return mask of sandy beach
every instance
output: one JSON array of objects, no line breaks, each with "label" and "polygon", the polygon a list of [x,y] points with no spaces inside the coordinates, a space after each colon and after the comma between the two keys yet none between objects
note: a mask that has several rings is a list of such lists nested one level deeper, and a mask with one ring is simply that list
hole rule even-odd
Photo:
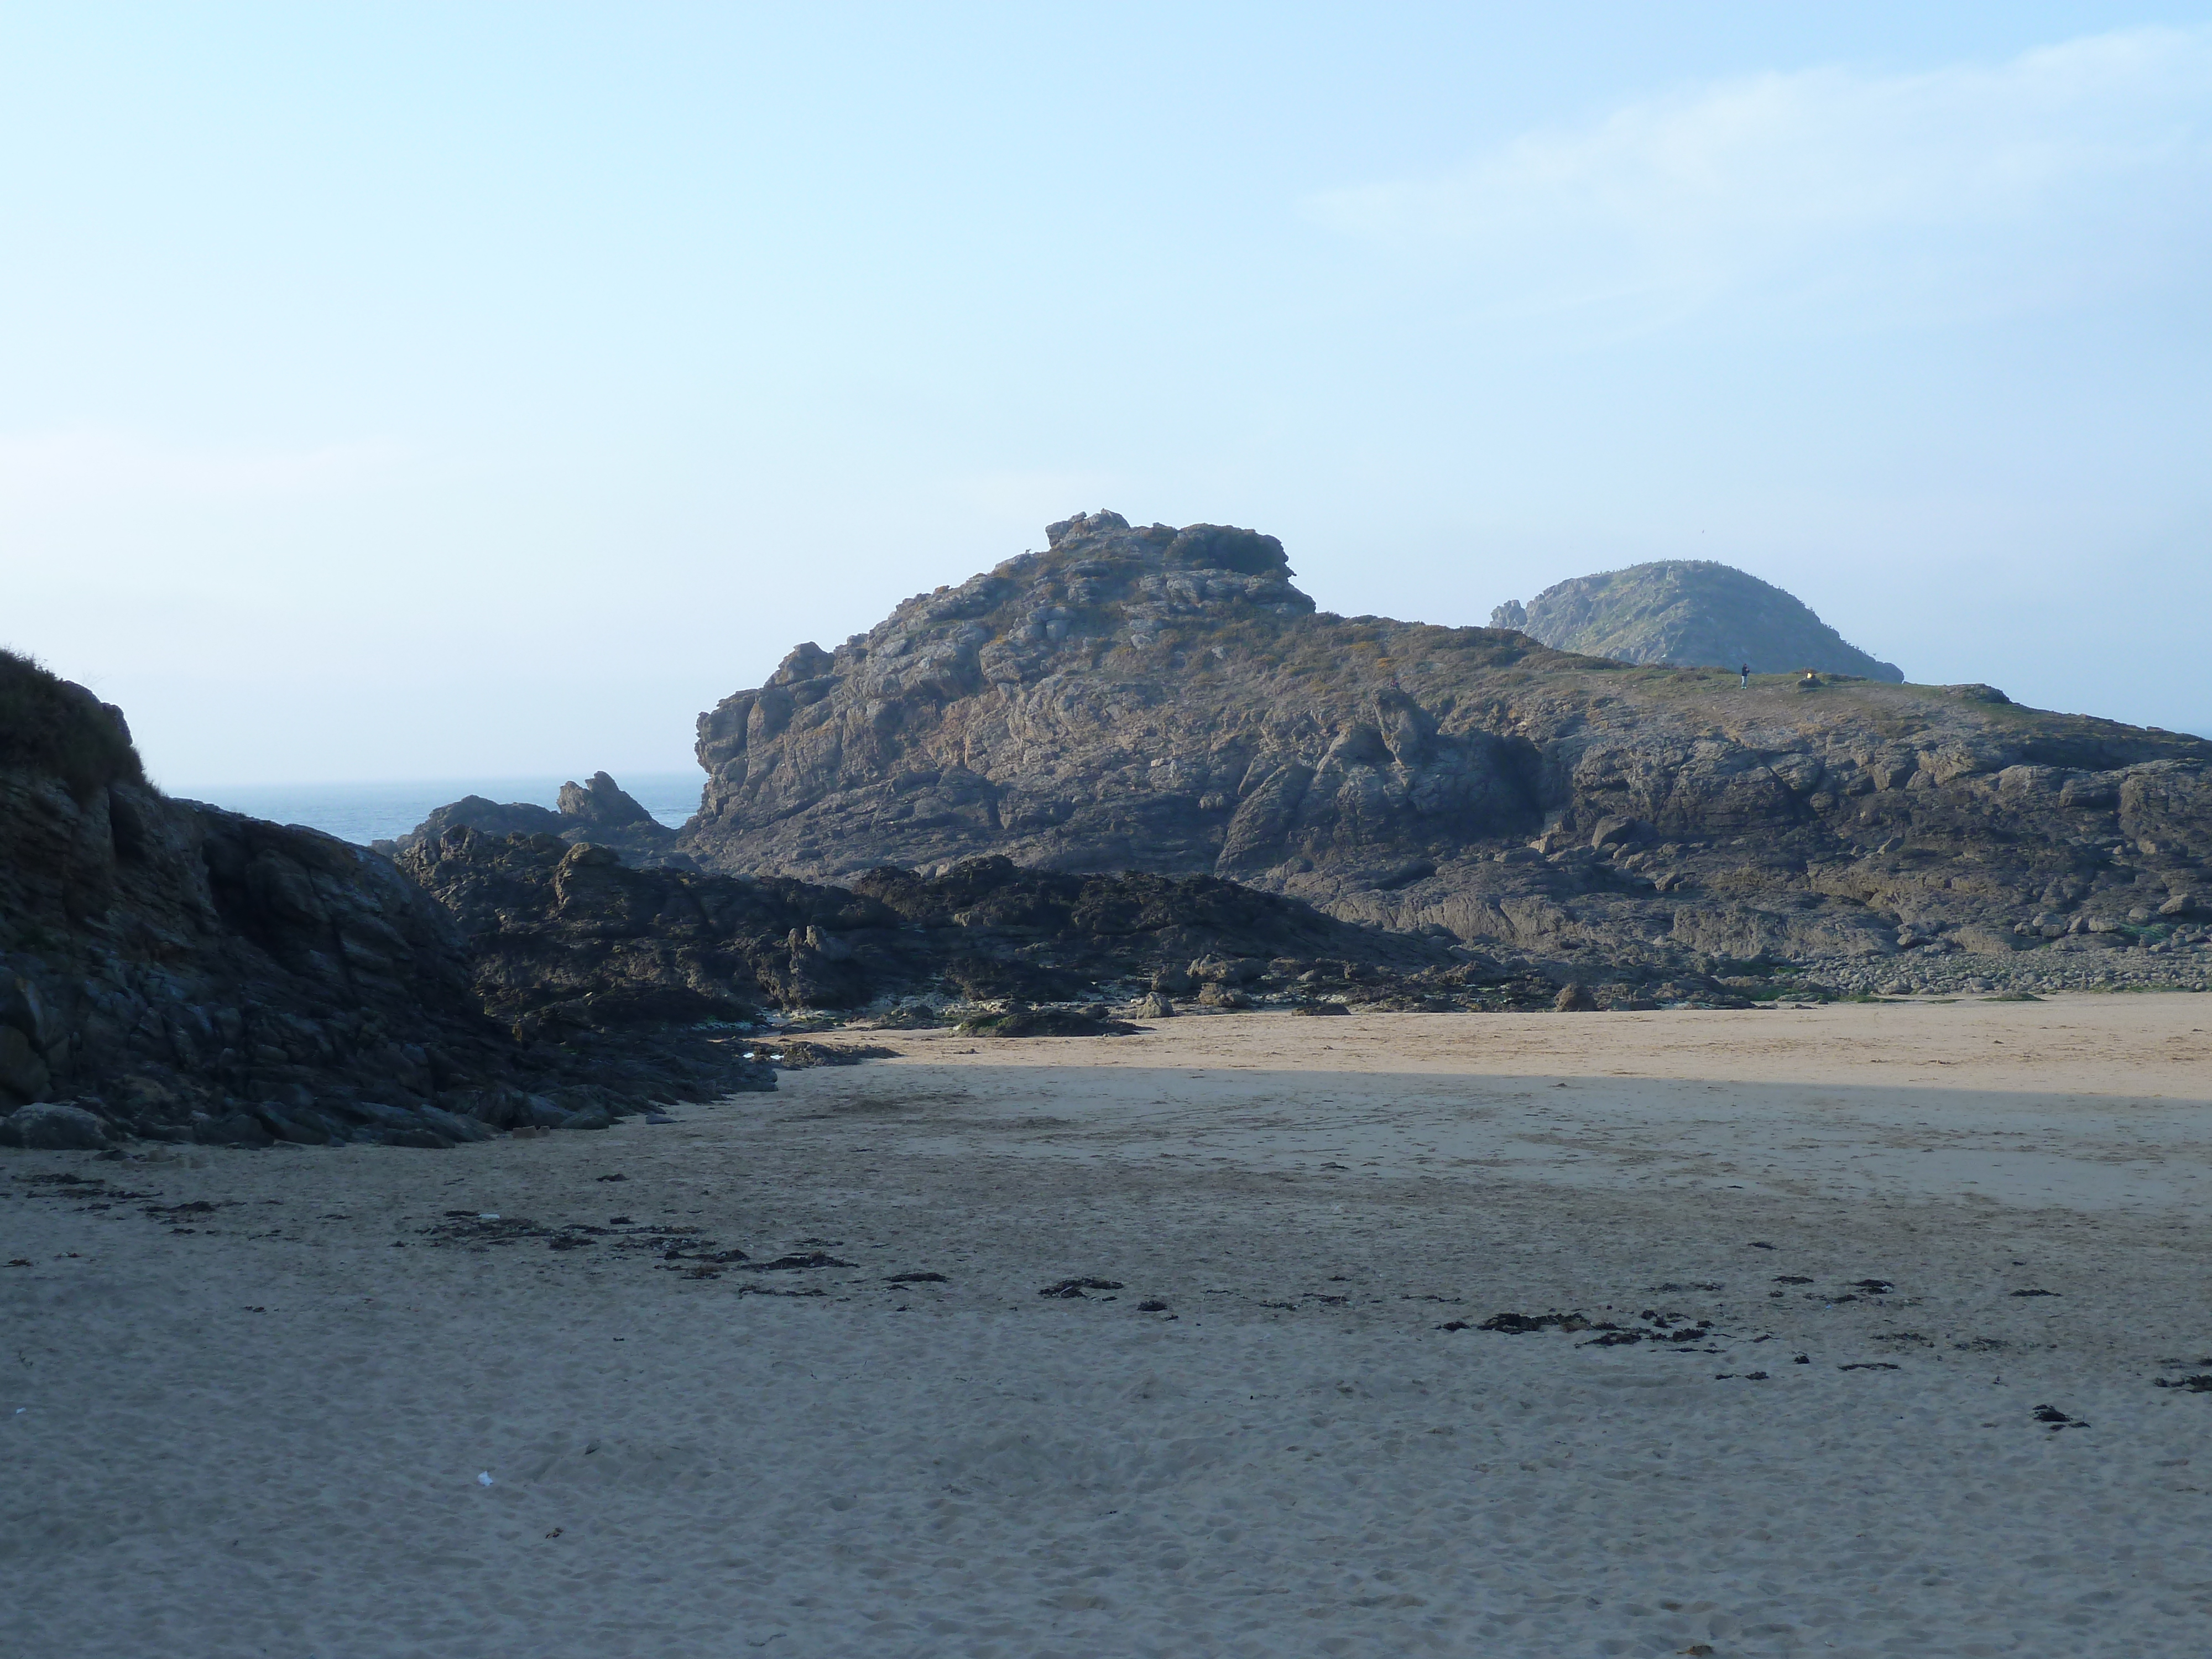
[{"label": "sandy beach", "polygon": [[1,1305],[7,1331],[0,1652],[64,1656],[943,1655],[2198,1655],[2212,1648],[2212,1393],[2156,1384],[2212,1374],[2204,1205],[2212,1190],[2212,999],[2174,994],[1700,1012],[1178,1018],[1135,1037],[994,1042],[939,1032],[889,1034],[900,1059],[785,1075],[780,1090],[617,1127],[431,1151],[370,1147],[0,1154]]}]

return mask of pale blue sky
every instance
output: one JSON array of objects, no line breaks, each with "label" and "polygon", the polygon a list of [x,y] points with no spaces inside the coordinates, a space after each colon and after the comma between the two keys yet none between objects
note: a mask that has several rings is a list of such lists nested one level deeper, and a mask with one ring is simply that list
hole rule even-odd
[{"label": "pale blue sky", "polygon": [[2031,702],[2206,732],[2212,718],[2203,639],[2212,600],[2212,6],[973,7],[0,5],[0,637],[125,704],[158,778],[188,793],[241,782],[671,770],[688,764],[692,717],[809,637],[832,644],[916,592],[1041,544],[1042,523],[1082,507],[1271,531],[1323,607],[1465,624],[1561,578],[1656,556],[1719,557],[1784,586],[1916,680],[1987,680]]}]

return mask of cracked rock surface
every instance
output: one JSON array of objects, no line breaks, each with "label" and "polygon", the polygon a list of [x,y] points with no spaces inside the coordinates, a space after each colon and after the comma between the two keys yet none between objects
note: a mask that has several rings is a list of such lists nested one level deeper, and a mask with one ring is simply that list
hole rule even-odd
[{"label": "cracked rock surface", "polygon": [[2181,734],[2025,708],[1992,688],[1754,675],[1568,655],[1510,629],[1455,628],[1316,612],[1274,538],[1225,526],[1136,526],[1106,511],[1050,526],[1048,547],[899,605],[884,623],[830,650],[800,645],[763,686],[727,697],[698,722],[705,799],[679,847],[711,868],[834,881],[885,863],[927,869],[994,852],[1045,869],[1210,874],[1306,900],[1338,917],[1542,952],[1595,948],[1623,959],[1674,950],[1732,957],[1877,957],[1927,946],[1999,953],[2069,939],[2094,950],[2166,945],[2212,901],[2212,743]]}]

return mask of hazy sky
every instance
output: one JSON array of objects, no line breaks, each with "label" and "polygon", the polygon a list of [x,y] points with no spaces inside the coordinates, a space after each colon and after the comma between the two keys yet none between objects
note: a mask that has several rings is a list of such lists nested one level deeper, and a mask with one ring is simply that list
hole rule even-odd
[{"label": "hazy sky", "polygon": [[2212,5],[975,6],[107,5],[0,3],[0,637],[125,705],[157,778],[185,793],[252,781],[663,771],[687,766],[694,714],[765,675],[795,641],[836,642],[915,593],[1042,544],[1046,520],[1105,505],[1140,520],[1237,522],[1279,534],[1322,607],[1466,624],[1561,578],[1660,556],[1718,557],[1791,589],[1856,643],[1929,682],[1984,679],[2035,704],[2212,732]]}]

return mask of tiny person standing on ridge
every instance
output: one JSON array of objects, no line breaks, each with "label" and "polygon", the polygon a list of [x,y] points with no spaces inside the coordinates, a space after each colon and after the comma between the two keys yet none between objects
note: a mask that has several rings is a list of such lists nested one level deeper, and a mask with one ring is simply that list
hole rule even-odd
[{"label": "tiny person standing on ridge", "polygon": [[1747,689],[1748,684],[1749,671],[1747,664],[1741,665],[1740,672],[1741,676],[1741,688]]}]

